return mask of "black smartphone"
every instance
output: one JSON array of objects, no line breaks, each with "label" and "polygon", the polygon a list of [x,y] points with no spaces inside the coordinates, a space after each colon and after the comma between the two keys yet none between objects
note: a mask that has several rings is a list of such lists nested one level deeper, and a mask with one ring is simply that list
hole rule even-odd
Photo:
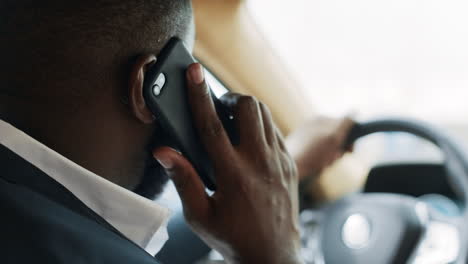
[{"label": "black smartphone", "polygon": [[[162,50],[158,56],[155,64],[150,67],[146,73],[143,90],[143,94],[147,105],[154,115],[159,123],[159,127],[169,139],[167,144],[171,147],[181,152],[191,163],[201,178],[207,188],[214,191],[216,188],[216,181],[213,170],[212,163],[205,150],[200,140],[192,118],[191,108],[188,102],[186,72],[189,65],[196,62],[181,40],[177,38],[172,38]],[[212,93],[212,97],[215,105],[218,116],[222,123],[230,138],[232,143],[236,142],[234,117],[229,109],[223,105],[219,99]]]}]

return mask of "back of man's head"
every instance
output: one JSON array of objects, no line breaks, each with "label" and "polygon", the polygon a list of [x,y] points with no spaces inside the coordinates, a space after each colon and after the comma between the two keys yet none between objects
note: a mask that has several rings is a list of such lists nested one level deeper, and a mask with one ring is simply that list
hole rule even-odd
[{"label": "back of man's head", "polygon": [[[154,58],[171,37],[177,36],[190,45],[193,40],[191,0],[0,0],[0,118],[9,122],[52,149],[91,171],[131,190],[138,186],[148,198],[159,192],[166,177],[160,173],[151,153],[152,142],[161,141],[161,137],[157,135],[156,122],[146,106],[141,92],[145,71],[154,62]],[[127,104],[123,99],[128,96]]]},{"label": "back of man's head", "polygon": [[107,81],[110,78],[114,78],[123,70],[122,65],[131,57],[143,52],[157,53],[170,37],[176,35],[182,38],[189,34],[187,26],[191,20],[190,9],[190,2],[186,0],[44,0],[0,0],[0,34],[3,38],[0,42],[0,77],[2,81],[0,92],[17,96],[32,96],[45,97],[44,89],[45,85],[52,89],[65,89],[72,86],[81,86],[82,91],[73,91],[77,95],[85,94],[88,87],[100,79]]}]

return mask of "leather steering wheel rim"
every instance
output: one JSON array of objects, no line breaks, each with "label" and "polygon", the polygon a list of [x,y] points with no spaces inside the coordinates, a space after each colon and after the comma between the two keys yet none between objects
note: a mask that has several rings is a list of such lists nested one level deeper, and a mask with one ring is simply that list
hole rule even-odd
[{"label": "leather steering wheel rim", "polygon": [[[447,179],[454,192],[462,202],[462,213],[459,219],[461,223],[468,223],[468,161],[459,146],[448,136],[432,126],[418,121],[403,119],[382,119],[363,123],[357,123],[350,132],[345,145],[349,146],[359,139],[371,134],[383,132],[405,132],[427,140],[439,147],[444,156],[444,166],[447,172]],[[399,197],[389,195],[388,197],[380,196],[371,197],[373,194],[362,194],[361,197],[348,199],[345,198],[334,205],[333,210],[326,212],[326,214],[333,214],[335,218],[342,218],[334,223],[335,219],[327,219],[325,226],[332,226],[324,229],[330,231],[342,226],[338,221],[343,221],[343,214],[336,211],[345,210],[355,207],[355,203],[365,203],[373,199],[385,207],[385,199],[395,200],[394,205],[399,202]],[[466,263],[468,247],[468,234],[466,225],[459,224],[459,232],[460,248],[458,258],[455,263]],[[337,244],[337,238],[332,242],[322,241],[322,245],[323,249]],[[411,207],[409,204],[415,205],[409,198],[407,202],[402,200],[402,204],[408,203],[407,208]],[[400,213],[402,208],[394,209],[394,213]],[[407,210],[407,214],[411,214],[410,210]],[[373,203],[368,203],[371,208]],[[328,250],[333,253],[333,248]],[[379,211],[379,207],[373,208]],[[327,237],[326,233],[321,237]],[[360,263],[359,261],[352,263]]]}]

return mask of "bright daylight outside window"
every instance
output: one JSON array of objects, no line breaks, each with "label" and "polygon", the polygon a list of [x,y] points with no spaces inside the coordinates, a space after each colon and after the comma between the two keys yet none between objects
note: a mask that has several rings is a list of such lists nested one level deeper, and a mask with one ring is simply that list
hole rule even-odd
[{"label": "bright daylight outside window", "polygon": [[[248,5],[251,13],[276,50],[292,71],[302,86],[302,94],[320,113],[337,116],[352,112],[356,113],[359,120],[387,116],[409,117],[432,122],[468,142],[468,15],[468,2],[460,0],[447,1],[441,0],[395,0],[391,1],[375,0],[294,0],[290,1],[272,0],[251,0]],[[386,135],[385,145],[393,144],[410,148],[422,143],[414,140],[396,139]]]}]

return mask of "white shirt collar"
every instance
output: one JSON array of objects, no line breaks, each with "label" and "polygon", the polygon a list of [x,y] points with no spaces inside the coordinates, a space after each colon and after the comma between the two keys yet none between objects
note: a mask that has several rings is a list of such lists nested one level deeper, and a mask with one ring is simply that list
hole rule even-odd
[{"label": "white shirt collar", "polygon": [[170,210],[163,207],[107,180],[87,170],[42,144],[6,122],[0,120],[0,143],[33,165],[58,182],[71,192],[86,205],[132,241],[154,256],[162,247],[168,238],[167,229],[167,223],[170,216]]}]

